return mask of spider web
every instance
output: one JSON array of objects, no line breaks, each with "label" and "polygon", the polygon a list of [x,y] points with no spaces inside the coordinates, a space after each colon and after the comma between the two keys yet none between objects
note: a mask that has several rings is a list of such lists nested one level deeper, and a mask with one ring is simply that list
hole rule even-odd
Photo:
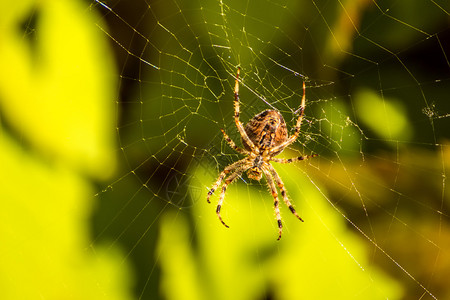
[{"label": "spider web", "polygon": [[[447,1],[172,1],[92,1],[91,8],[103,13],[99,27],[110,40],[120,66],[120,93],[116,104],[118,153],[122,167],[118,177],[97,194],[100,203],[94,222],[96,241],[109,239],[111,247],[118,245],[127,249],[126,259],[134,264],[137,298],[148,299],[154,297],[177,298],[177,287],[185,298],[215,298],[272,299],[290,298],[297,294],[339,298],[439,299],[448,297],[450,221],[447,170],[449,162],[450,108],[446,93],[450,85],[450,32],[448,24],[450,7]],[[319,157],[287,166],[274,165],[285,183],[290,198],[305,221],[302,225],[283,207],[284,237],[278,243],[271,196],[265,185],[248,179],[245,175],[228,189],[222,213],[230,228],[225,230],[216,217],[214,203],[220,190],[211,198],[213,205],[206,204],[206,193],[222,169],[242,157],[231,150],[223,139],[221,128],[239,145],[241,140],[234,124],[233,95],[234,79],[238,65],[241,69],[240,85],[241,119],[244,123],[264,109],[278,109],[283,115],[290,130],[295,124],[302,94],[302,82],[306,82],[306,109],[299,139],[279,156],[286,158],[317,153]],[[252,274],[239,284],[249,287],[241,290],[230,281],[237,273]],[[245,264],[238,259],[245,256]]]}]

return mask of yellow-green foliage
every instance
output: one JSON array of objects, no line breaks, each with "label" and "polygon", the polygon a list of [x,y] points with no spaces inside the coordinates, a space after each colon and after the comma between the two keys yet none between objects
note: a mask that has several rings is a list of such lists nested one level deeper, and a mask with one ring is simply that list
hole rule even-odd
[{"label": "yellow-green foliage", "polygon": [[[183,214],[166,215],[162,221],[161,238],[159,246],[158,259],[161,265],[163,278],[162,291],[169,299],[260,299],[269,293],[276,299],[400,299],[403,290],[396,281],[370,263],[370,251],[362,239],[350,231],[345,225],[345,218],[328,203],[323,194],[325,188],[320,186],[320,192],[299,170],[297,166],[278,166],[279,173],[284,179],[290,196],[295,203],[298,211],[306,222],[300,223],[285,207],[282,211],[285,228],[281,241],[277,241],[277,229],[272,209],[273,199],[268,191],[246,186],[241,180],[229,187],[222,210],[224,219],[231,228],[225,228],[218,220],[215,213],[215,205],[206,203],[206,189],[201,189],[204,193],[198,198],[198,188],[204,183],[212,183],[214,179],[203,167],[195,171],[196,181],[191,183],[191,192],[196,201],[193,208],[193,219],[197,235],[194,239],[188,235],[188,224]],[[185,245],[198,243],[195,251]],[[216,195],[212,201],[218,200]]]},{"label": "yellow-green foliage", "polygon": [[407,111],[403,104],[399,100],[387,97],[382,98],[380,95],[369,89],[360,89],[355,95],[356,109],[361,120],[380,138],[390,140],[394,140],[409,141],[412,135],[411,125],[407,117]]},{"label": "yellow-green foliage", "polygon": [[118,249],[111,248],[106,251],[101,247],[93,245],[90,239],[89,219],[93,210],[94,191],[88,178],[107,178],[114,170],[114,130],[113,121],[115,82],[114,77],[106,77],[115,73],[111,56],[107,49],[105,37],[95,25],[95,15],[76,1],[0,1],[0,12],[0,104],[2,120],[0,135],[0,299],[130,299],[130,272]]}]

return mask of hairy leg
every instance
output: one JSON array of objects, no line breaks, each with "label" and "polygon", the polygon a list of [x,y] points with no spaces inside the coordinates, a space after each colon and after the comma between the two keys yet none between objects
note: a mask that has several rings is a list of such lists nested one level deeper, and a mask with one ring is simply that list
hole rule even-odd
[{"label": "hairy leg", "polygon": [[225,139],[232,149],[239,153],[244,155],[248,155],[249,153],[248,151],[237,146],[234,142],[226,133],[222,128],[221,130],[223,134]]},{"label": "hairy leg", "polygon": [[238,67],[236,76],[234,94],[235,101],[234,99],[235,116],[234,114],[235,122],[236,126],[242,138],[246,143],[251,148],[253,152],[258,153],[259,153],[259,150],[258,150],[250,139],[245,131],[243,124],[240,122],[239,118],[240,114],[239,97],[239,80],[238,82],[240,71],[240,67]]},{"label": "hairy leg", "polygon": [[210,197],[215,191],[227,174],[234,171],[234,170],[239,168],[246,164],[247,164],[247,159],[244,158],[244,159],[238,161],[226,167],[225,168],[220,174],[216,181],[212,187],[208,192],[207,198],[207,202],[210,203]]},{"label": "hairy leg", "polygon": [[223,220],[220,213],[223,202],[228,185],[232,183],[235,179],[242,175],[242,173],[249,167],[247,166],[243,166],[237,169],[226,178],[223,185],[216,210],[216,213],[219,219],[224,226],[228,228],[229,227]]},{"label": "hairy leg", "polygon": [[305,91],[305,84],[303,81],[303,94],[301,102],[300,109],[299,107],[300,114],[297,120],[296,126],[294,128],[294,134],[288,138],[285,142],[275,147],[271,150],[271,153],[275,153],[278,152],[294,142],[297,138],[300,132],[300,128],[302,123],[305,107],[305,98],[306,100]]},{"label": "hairy leg", "polygon": [[279,232],[278,240],[282,239],[281,238],[282,232],[282,225],[281,216],[279,208],[279,202],[277,190],[272,177],[271,173],[263,166],[263,168],[262,169],[265,175],[269,188],[274,199],[274,207],[277,224]]},{"label": "hairy leg", "polygon": [[270,160],[279,163],[284,163],[282,164],[290,163],[298,161],[305,160],[318,156],[317,154],[313,154],[311,155],[301,156],[287,159],[279,158],[273,158]]},{"label": "hairy leg", "polygon": [[287,196],[287,193],[283,182],[281,178],[273,167],[269,163],[269,168],[270,172],[277,183],[278,186],[280,190],[285,203],[289,208],[292,213],[301,221],[303,222],[303,220],[297,213],[295,209],[291,203]]}]

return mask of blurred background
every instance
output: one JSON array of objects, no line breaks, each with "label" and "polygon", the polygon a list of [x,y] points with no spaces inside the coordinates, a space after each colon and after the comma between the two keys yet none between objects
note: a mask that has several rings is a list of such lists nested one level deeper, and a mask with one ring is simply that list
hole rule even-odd
[{"label": "blurred background", "polygon": [[[450,86],[450,5],[448,1],[321,1],[250,1],[172,1],[124,0],[12,1],[0,1],[0,123],[0,294],[2,299],[438,299],[450,299],[450,226],[448,169],[450,165],[450,102],[447,97]],[[278,157],[288,158],[316,153],[319,157],[287,165],[273,164],[283,180],[290,198],[305,223],[299,222],[282,203],[283,237],[277,242],[277,226],[273,210],[273,199],[264,181],[256,182],[244,175],[228,188],[221,213],[229,228],[222,226],[215,213],[220,189],[206,203],[206,195],[222,169],[243,157],[228,147],[219,129],[224,129],[238,145],[241,139],[234,124],[233,90],[237,66],[241,66],[241,121],[245,123],[264,109],[278,109],[292,130],[303,92],[302,81],[306,83],[306,110],[299,138]]]}]

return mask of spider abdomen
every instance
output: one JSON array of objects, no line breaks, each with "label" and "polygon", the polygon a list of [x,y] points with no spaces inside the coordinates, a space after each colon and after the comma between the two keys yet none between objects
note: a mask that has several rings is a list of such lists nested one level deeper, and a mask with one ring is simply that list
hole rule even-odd
[{"label": "spider abdomen", "polygon": [[[266,110],[253,117],[245,126],[245,131],[250,139],[257,148],[261,150],[273,148],[276,146],[281,144],[288,139],[288,135],[285,121],[281,114],[275,110]],[[241,139],[244,148],[251,152],[251,148],[244,139]],[[275,155],[282,151],[281,149],[278,153],[275,153]]]}]

